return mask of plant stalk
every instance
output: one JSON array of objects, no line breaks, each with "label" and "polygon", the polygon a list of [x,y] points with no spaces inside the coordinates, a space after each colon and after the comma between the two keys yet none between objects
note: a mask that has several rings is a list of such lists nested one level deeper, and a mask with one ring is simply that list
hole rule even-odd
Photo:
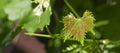
[{"label": "plant stalk", "polygon": [[77,18],[81,18],[80,17],[72,7],[67,1],[68,0],[64,0],[65,3],[75,15]]}]

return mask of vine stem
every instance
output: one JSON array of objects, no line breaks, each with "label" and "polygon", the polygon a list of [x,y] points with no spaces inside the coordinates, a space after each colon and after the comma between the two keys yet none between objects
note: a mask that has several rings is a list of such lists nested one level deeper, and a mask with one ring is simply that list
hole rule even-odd
[{"label": "vine stem", "polygon": [[[80,17],[72,7],[67,1],[68,0],[64,0],[65,3],[75,15],[77,18],[81,18]],[[98,44],[98,42],[94,39],[96,38],[92,37],[94,42],[95,42],[97,46],[100,51],[100,53],[103,53],[103,51]]]},{"label": "vine stem", "polygon": [[96,44],[100,52],[101,53],[103,53],[103,51],[100,47],[97,41],[97,39],[96,41],[94,36],[92,36],[93,40]]},{"label": "vine stem", "polygon": [[45,37],[52,38],[52,36],[43,34],[39,34],[29,33],[24,33],[27,35],[38,36]]},{"label": "vine stem", "polygon": [[106,44],[104,44],[103,51],[103,53],[106,48]]},{"label": "vine stem", "polygon": [[103,51],[98,44],[99,43],[95,40],[94,40],[100,52],[101,53],[103,53]]},{"label": "vine stem", "polygon": [[67,1],[68,0],[64,0],[65,3],[75,15],[77,18],[81,18],[80,17],[72,7]]},{"label": "vine stem", "polygon": [[49,26],[45,26],[47,31],[49,35],[48,35],[44,34],[40,34],[30,33],[24,33],[27,35],[38,36],[51,38],[54,38],[51,36],[50,35],[53,35],[50,31],[48,27]]}]

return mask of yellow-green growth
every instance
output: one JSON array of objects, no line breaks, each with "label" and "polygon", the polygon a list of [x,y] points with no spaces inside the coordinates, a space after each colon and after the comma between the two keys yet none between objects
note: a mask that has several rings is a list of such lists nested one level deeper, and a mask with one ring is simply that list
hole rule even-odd
[{"label": "yellow-green growth", "polygon": [[65,34],[64,32],[65,40],[69,37],[69,38],[73,38],[75,40],[80,41],[81,44],[84,45],[83,42],[84,44],[84,40],[86,33],[90,31],[91,32],[94,34],[94,33],[93,29],[95,25],[94,24],[94,20],[95,20],[92,13],[88,11],[85,11],[85,12],[81,18],[75,18],[73,14],[71,13],[68,15],[64,17],[64,23],[65,29],[64,27]]}]

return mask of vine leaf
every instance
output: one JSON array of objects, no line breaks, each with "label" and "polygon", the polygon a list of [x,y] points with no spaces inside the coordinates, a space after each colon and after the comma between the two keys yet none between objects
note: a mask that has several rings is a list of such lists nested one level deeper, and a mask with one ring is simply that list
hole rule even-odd
[{"label": "vine leaf", "polygon": [[90,31],[91,32],[94,34],[95,34],[93,29],[95,25],[94,24],[94,20],[95,20],[92,13],[88,11],[85,11],[82,17],[83,18],[75,18],[73,14],[71,13],[68,15],[64,17],[64,24],[65,28],[62,30],[64,30],[64,34],[65,38],[64,40],[71,38],[75,40],[80,41],[81,44],[84,45],[83,42],[84,44],[84,40],[86,33]]}]

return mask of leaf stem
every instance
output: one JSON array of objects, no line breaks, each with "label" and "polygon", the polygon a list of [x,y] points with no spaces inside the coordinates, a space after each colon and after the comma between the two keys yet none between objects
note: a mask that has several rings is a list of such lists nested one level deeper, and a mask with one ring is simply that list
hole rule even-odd
[{"label": "leaf stem", "polygon": [[68,0],[64,0],[65,3],[75,15],[77,18],[81,18],[80,17],[72,7],[67,1]]},{"label": "leaf stem", "polygon": [[37,36],[46,37],[52,38],[52,36],[44,34],[40,34],[28,33],[24,33],[27,35]]},{"label": "leaf stem", "polygon": [[49,34],[52,35],[52,34],[49,29],[47,25],[46,28],[46,29]]},{"label": "leaf stem", "polygon": [[103,53],[106,48],[106,44],[104,44],[103,49]]},{"label": "leaf stem", "polygon": [[52,35],[52,34],[49,29],[48,26],[45,26],[48,33],[51,34],[49,35],[44,34],[40,34],[30,33],[26,33],[24,34],[35,36],[39,36],[43,37],[54,38],[51,36],[50,35]]},{"label": "leaf stem", "polygon": [[92,36],[93,41],[94,41],[98,48],[100,52],[101,53],[103,53],[103,51],[100,47],[97,41],[97,39],[96,41],[94,36]]},{"label": "leaf stem", "polygon": [[98,44],[99,43],[95,40],[94,40],[100,52],[101,53],[103,53],[103,51]]}]

